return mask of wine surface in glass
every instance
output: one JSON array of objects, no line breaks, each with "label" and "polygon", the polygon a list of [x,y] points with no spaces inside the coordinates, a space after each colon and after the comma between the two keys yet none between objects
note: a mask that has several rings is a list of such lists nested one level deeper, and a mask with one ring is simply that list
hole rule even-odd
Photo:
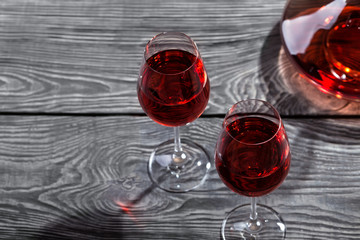
[{"label": "wine surface in glass", "polygon": [[255,116],[237,115],[231,117],[231,121],[224,128],[220,135],[220,140],[218,143],[215,156],[215,164],[220,177],[227,186],[235,192],[242,195],[254,197],[263,195],[272,191],[280,185],[288,174],[291,156],[288,141],[283,126],[279,127],[279,121],[268,116],[259,114]]},{"label": "wine surface in glass", "polygon": [[291,58],[307,77],[325,92],[328,92],[340,97],[360,101],[360,5],[359,1],[345,1],[341,0],[327,1],[304,0],[299,3],[295,0],[289,1],[289,3],[284,13],[284,19],[282,23],[282,36],[287,52]]},{"label": "wine surface in glass", "polygon": [[148,59],[141,70],[141,78],[138,82],[138,99],[143,109],[149,117],[158,123],[167,126],[179,126],[184,125],[197,119],[204,111],[209,98],[210,87],[206,72],[201,58],[194,55],[188,52],[180,50],[166,50],[155,54]]}]

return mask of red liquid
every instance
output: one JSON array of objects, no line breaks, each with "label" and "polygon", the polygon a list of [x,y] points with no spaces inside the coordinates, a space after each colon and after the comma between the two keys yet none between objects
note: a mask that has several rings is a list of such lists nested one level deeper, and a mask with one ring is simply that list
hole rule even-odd
[{"label": "red liquid", "polygon": [[139,78],[138,84],[138,99],[143,109],[149,117],[160,124],[168,126],[180,126],[193,121],[199,117],[205,109],[209,98],[210,87],[206,72],[201,59],[188,52],[180,50],[169,50],[160,52],[150,57],[147,61],[142,70],[142,77]]},{"label": "red liquid", "polygon": [[272,191],[280,185],[288,174],[291,156],[288,141],[283,126],[278,131],[278,125],[269,116],[259,115],[255,117],[239,116],[232,117],[233,119],[223,130],[220,136],[216,150],[215,159],[216,168],[223,182],[233,191],[242,195],[255,197],[263,195]]},{"label": "red liquid", "polygon": [[305,75],[323,91],[331,93],[340,98],[343,97],[352,100],[360,100],[360,5],[359,1],[343,1],[341,0],[329,1],[304,0],[300,1],[292,0],[289,3],[284,14],[284,19],[282,23],[282,35],[285,49],[292,59]]}]

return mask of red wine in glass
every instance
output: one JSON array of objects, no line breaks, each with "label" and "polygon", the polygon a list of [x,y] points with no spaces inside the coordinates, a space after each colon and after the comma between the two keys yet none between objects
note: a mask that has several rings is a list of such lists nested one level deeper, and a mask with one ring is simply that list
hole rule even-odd
[{"label": "red wine in glass", "polygon": [[197,119],[205,109],[209,98],[210,85],[201,59],[190,53],[182,50],[166,50],[155,54],[148,59],[145,66],[142,70],[142,79],[138,88],[138,93],[140,104],[149,117],[158,123],[167,126],[179,126],[184,125]]},{"label": "red wine in glass", "polygon": [[209,157],[205,150],[197,144],[189,140],[180,138],[179,131],[179,127],[195,120],[202,114],[205,109],[208,102],[210,90],[210,83],[201,57],[196,45],[190,37],[183,33],[175,32],[165,32],[157,35],[149,41],[145,48],[143,59],[138,80],[137,91],[140,104],[144,111],[151,119],[160,124],[165,126],[174,127],[175,138],[159,145],[151,154],[148,167],[150,177],[154,183],[158,185],[161,189],[172,192],[187,192],[197,187],[203,183],[210,168],[210,162]]},{"label": "red wine in glass", "polygon": [[[220,176],[227,186],[234,191],[242,195],[253,197],[261,196],[271,192],[280,185],[288,174],[290,161],[289,147],[285,135],[283,127],[277,133],[279,126],[276,120],[268,116],[260,114],[254,117],[242,116],[234,116],[234,121],[228,124],[221,137],[221,141],[218,147],[218,152],[221,153],[221,158],[216,154],[216,166]],[[266,144],[256,144],[266,141],[274,136],[274,138]]]},{"label": "red wine in glass", "polygon": [[290,165],[291,157],[289,145],[286,133],[279,114],[269,103],[259,100],[246,100],[237,103],[230,109],[225,118],[223,124],[217,143],[215,155],[215,162],[218,173],[225,185],[238,194],[251,197],[251,205],[244,205],[235,209],[228,215],[223,224],[222,233],[224,239],[237,239],[238,236],[248,236],[243,239],[256,239],[264,234],[273,234],[276,239],[282,239],[285,235],[285,225],[277,213],[270,208],[262,205],[256,207],[255,197],[262,196],[271,192],[281,185],[288,173]]},{"label": "red wine in glass", "polygon": [[305,78],[316,85],[323,92],[330,93],[339,98],[344,98],[355,101],[360,101],[360,9],[360,2],[356,0],[289,0],[285,9],[281,25],[281,34],[286,53]]}]

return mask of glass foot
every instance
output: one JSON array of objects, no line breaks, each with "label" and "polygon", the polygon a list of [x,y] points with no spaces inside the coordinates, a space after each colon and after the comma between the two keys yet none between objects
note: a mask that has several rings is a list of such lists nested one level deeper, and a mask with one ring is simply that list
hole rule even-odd
[{"label": "glass foot", "polygon": [[264,205],[258,204],[256,209],[258,218],[255,220],[250,220],[251,204],[245,204],[237,207],[230,212],[226,217],[223,222],[221,232],[223,240],[256,240],[261,239],[274,240],[278,240],[285,239],[286,230],[286,226],[281,218],[278,213],[271,208]]},{"label": "glass foot", "polygon": [[195,143],[185,139],[181,139],[182,151],[174,153],[174,140],[167,141],[158,146],[152,153],[149,160],[148,169],[151,180],[163,190],[171,192],[187,192],[201,185],[205,180],[211,165],[209,156],[208,155],[203,148]]}]

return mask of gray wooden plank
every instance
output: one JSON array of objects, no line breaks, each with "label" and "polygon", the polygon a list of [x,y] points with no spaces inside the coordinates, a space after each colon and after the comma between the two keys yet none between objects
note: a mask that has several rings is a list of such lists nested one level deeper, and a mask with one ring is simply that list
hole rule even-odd
[{"label": "gray wooden plank", "polygon": [[[145,117],[132,117],[128,116],[110,117],[18,116],[0,116],[0,239],[171,239],[183,240],[194,239],[220,239],[220,226],[225,214],[237,205],[249,202],[248,198],[236,195],[224,186],[213,167],[206,183],[194,192],[182,194],[173,194],[162,191],[153,186],[147,174],[147,160],[153,148],[163,141],[172,137],[172,129],[158,125]],[[288,228],[287,239],[358,239],[360,232],[360,194],[359,184],[360,180],[360,119],[327,119],[285,119],[285,125],[289,138],[293,157],[290,172],[282,186],[270,194],[260,198],[259,202],[270,206],[282,214]],[[181,129],[183,137],[191,139],[204,146],[212,157],[222,118],[201,118],[193,123]]]},{"label": "gray wooden plank", "polygon": [[153,0],[126,0],[122,1],[106,0],[83,1],[67,0],[38,0],[34,1],[18,0],[1,0],[0,7],[0,89],[1,112],[95,113],[142,113],[136,94],[136,82],[143,49],[147,41],[156,34],[163,31],[181,31],[187,33],[197,42],[206,65],[211,84],[211,96],[205,115],[222,114],[235,102],[247,98],[259,98],[267,100],[276,106],[283,115],[313,115],[324,114],[347,115],[359,114],[360,105],[331,97],[320,92],[307,82],[299,78],[297,73],[285,58],[281,46],[279,31],[279,23],[286,0],[245,0],[241,1],[227,0],[206,1],[202,0],[171,1]]}]

